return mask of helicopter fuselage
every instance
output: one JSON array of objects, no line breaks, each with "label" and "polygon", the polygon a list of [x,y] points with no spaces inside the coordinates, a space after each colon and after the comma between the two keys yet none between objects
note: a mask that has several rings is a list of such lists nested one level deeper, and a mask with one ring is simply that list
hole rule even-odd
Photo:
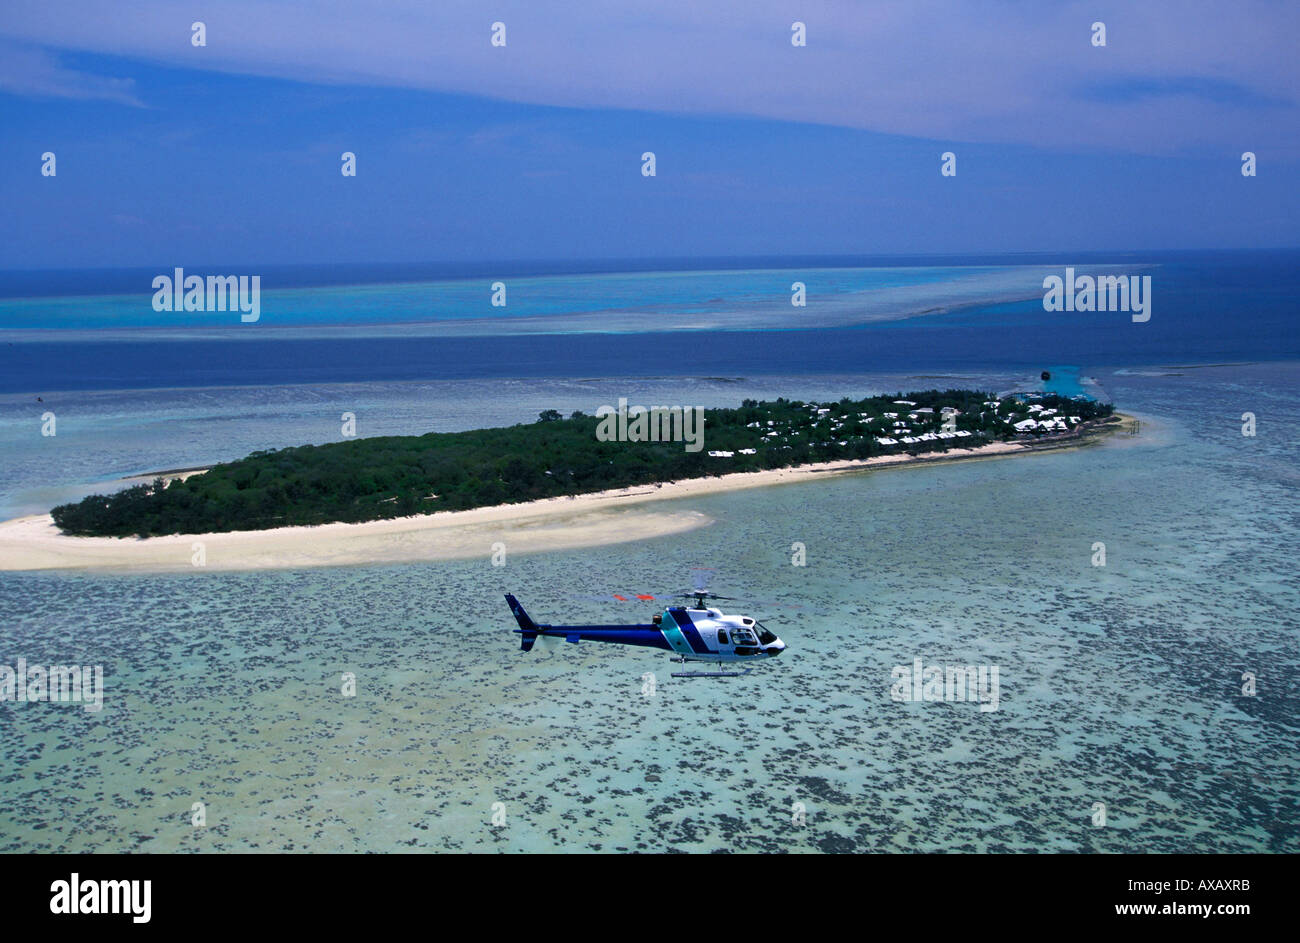
[{"label": "helicopter fuselage", "polygon": [[717,609],[679,606],[668,607],[649,624],[631,625],[551,625],[534,623],[512,595],[506,595],[520,628],[515,632],[521,635],[521,650],[530,651],[537,637],[557,637],[572,643],[584,641],[609,642],[664,650],[690,661],[723,662],[749,661],[773,657],[785,650],[785,643],[753,618],[736,615],[726,615]]}]

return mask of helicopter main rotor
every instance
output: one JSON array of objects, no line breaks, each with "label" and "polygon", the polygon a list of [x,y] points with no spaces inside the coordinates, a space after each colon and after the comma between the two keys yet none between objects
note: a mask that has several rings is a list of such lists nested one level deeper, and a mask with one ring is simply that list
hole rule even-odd
[{"label": "helicopter main rotor", "polygon": [[705,600],[709,599],[729,601],[734,601],[734,597],[727,597],[701,590],[689,593],[685,593],[681,594],[681,598],[696,600],[696,609],[706,609]]}]

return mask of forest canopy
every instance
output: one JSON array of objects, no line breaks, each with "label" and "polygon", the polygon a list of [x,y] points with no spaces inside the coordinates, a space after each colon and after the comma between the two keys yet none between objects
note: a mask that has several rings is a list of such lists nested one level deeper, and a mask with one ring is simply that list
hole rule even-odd
[{"label": "forest canopy", "polygon": [[596,434],[600,419],[576,412],[566,419],[556,410],[545,410],[534,423],[461,432],[367,438],[257,452],[180,481],[163,479],[53,508],[55,524],[67,534],[82,536],[155,536],[365,521],[473,508],[685,479],[898,452],[918,453],[976,446],[993,440],[1026,437],[1014,424],[1050,409],[1084,423],[1110,415],[1112,407],[1086,399],[1041,395],[996,399],[989,393],[962,390],[930,391],[824,403],[746,400],[739,408],[706,410],[703,451],[687,451],[681,442],[601,441]]}]

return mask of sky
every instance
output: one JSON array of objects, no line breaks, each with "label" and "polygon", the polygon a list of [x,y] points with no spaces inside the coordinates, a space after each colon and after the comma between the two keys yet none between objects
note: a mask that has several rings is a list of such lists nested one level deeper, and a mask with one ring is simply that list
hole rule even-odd
[{"label": "sky", "polygon": [[[1289,2],[858,2],[743,0],[409,2],[100,0],[3,0],[0,17],[0,269],[28,268],[847,254],[945,254],[1291,247],[1300,245],[1300,4]],[[356,177],[340,174],[342,152],[356,154]],[[1245,151],[1256,154],[1257,177],[1240,173]],[[956,154],[956,176],[941,175],[943,153]],[[206,46],[191,43],[193,22],[206,25]],[[55,153],[57,175],[40,173],[45,152]],[[805,24],[806,46],[791,44],[793,23]],[[641,174],[646,151],[655,153],[656,176]],[[505,46],[490,42],[496,22],[505,24]],[[1093,45],[1096,22],[1105,23],[1106,46]]]}]

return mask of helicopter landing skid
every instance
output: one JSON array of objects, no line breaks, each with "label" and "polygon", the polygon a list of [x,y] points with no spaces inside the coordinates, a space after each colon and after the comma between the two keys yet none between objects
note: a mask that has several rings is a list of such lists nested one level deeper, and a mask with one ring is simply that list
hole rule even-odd
[{"label": "helicopter landing skid", "polygon": [[[670,677],[679,678],[719,678],[742,677],[754,670],[748,667],[742,667],[737,671],[726,671],[720,669],[716,671],[672,672]],[[685,658],[673,659],[680,664],[685,664]]]}]

